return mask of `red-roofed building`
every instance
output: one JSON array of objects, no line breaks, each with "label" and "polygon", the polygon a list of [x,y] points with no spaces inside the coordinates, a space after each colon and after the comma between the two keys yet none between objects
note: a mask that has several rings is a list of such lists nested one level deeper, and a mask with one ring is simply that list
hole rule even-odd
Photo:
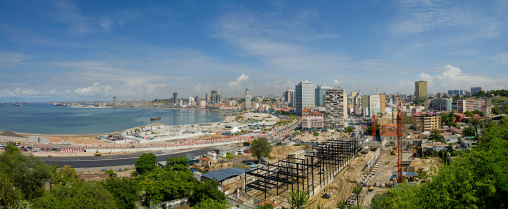
[{"label": "red-roofed building", "polygon": [[323,128],[323,114],[319,112],[315,111],[310,111],[309,109],[305,108],[302,111],[302,129],[308,129],[315,128],[320,129],[318,128]]},{"label": "red-roofed building", "polygon": [[[395,124],[385,124],[380,126],[380,133],[381,141],[388,139],[397,139],[397,125]],[[406,137],[407,135],[408,134],[404,133],[407,129],[404,125],[403,128],[403,136],[401,137]]]}]

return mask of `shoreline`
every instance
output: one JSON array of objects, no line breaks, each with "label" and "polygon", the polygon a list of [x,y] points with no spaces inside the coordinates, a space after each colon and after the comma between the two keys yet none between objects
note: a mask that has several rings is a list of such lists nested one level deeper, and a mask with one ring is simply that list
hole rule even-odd
[{"label": "shoreline", "polygon": [[[180,124],[166,125],[162,123],[151,123],[139,126],[127,128],[126,129],[110,132],[97,133],[77,134],[52,133],[43,134],[39,133],[17,132],[10,130],[6,130],[0,129],[0,133],[3,132],[8,131],[22,135],[36,136],[59,136],[57,137],[66,136],[72,136],[77,137],[75,136],[105,135],[109,135],[123,132],[129,130],[133,130],[137,128],[147,127],[148,126],[161,125],[165,126],[172,127],[191,125],[199,126],[201,124],[210,124],[227,122],[228,117],[221,114],[219,117],[223,120],[212,122],[193,124],[194,123],[185,124]],[[204,111],[208,112],[221,113],[220,111],[212,111],[207,109],[181,108],[173,108],[163,107],[159,108],[153,107],[110,107],[114,108],[137,109],[137,108],[144,109],[162,109],[185,110]],[[105,109],[103,108],[97,108],[100,109]],[[67,107],[70,108],[72,107]],[[80,109],[82,108],[77,108]],[[92,109],[94,108],[89,108]]]}]

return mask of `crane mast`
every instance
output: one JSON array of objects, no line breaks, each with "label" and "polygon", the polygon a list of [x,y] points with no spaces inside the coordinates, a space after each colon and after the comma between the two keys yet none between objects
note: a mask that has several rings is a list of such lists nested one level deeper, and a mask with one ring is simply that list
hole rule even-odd
[{"label": "crane mast", "polygon": [[403,130],[402,121],[401,104],[401,100],[399,96],[398,101],[397,109],[398,107],[397,120],[397,132],[396,130],[397,136],[398,156],[398,169],[397,182],[400,183],[404,180],[403,172],[402,153],[402,128]]}]

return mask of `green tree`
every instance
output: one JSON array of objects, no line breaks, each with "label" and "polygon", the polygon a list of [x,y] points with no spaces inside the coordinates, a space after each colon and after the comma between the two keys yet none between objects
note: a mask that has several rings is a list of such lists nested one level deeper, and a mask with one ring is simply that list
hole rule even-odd
[{"label": "green tree", "polygon": [[443,139],[443,136],[439,134],[442,132],[437,129],[433,129],[431,130],[431,134],[430,136],[432,140],[434,140],[439,141],[439,140]]},{"label": "green tree", "polygon": [[308,203],[309,199],[309,194],[305,191],[301,191],[299,192],[291,192],[290,198],[289,196],[287,199],[288,203],[290,204],[292,209],[301,209]]},{"label": "green tree", "polygon": [[42,196],[45,190],[44,186],[48,183],[52,182],[55,177],[55,173],[56,167],[45,163],[39,158],[32,155],[26,156],[21,153],[20,150],[11,143],[6,146],[6,150],[0,155],[0,169],[8,172],[4,173],[9,177],[5,178],[16,187],[21,190],[22,198],[29,200]]},{"label": "green tree", "polygon": [[143,153],[137,160],[135,166],[137,174],[142,175],[149,172],[153,170],[157,167],[157,161],[156,156],[152,153]]},{"label": "green tree", "polygon": [[205,198],[205,199],[199,202],[190,209],[227,209],[231,208],[227,203],[226,201],[220,201],[214,200],[210,198]]},{"label": "green tree", "polygon": [[475,136],[475,130],[476,132],[475,128],[470,126],[471,127],[468,127],[464,128],[462,133],[466,136]]},{"label": "green tree", "polygon": [[319,133],[317,132],[313,132],[313,136],[317,138],[319,135]]},{"label": "green tree", "polygon": [[108,170],[103,173],[106,174],[107,174],[111,177],[117,177],[117,174],[112,170]]},{"label": "green tree", "polygon": [[36,199],[32,203],[34,208],[75,208],[79,209],[98,208],[117,208],[115,201],[112,194],[107,190],[103,187],[101,183],[95,183],[81,182],[68,187],[57,185],[52,188],[41,197]]},{"label": "green tree", "polygon": [[337,208],[340,209],[346,209],[347,205],[347,200],[343,200],[339,199],[338,201],[337,199],[336,206]]},{"label": "green tree", "polygon": [[186,156],[182,156],[178,157],[176,156],[174,156],[170,158],[167,158],[166,163],[165,169],[167,170],[184,171],[190,171],[188,163],[189,161],[187,157]]},{"label": "green tree", "polygon": [[22,191],[13,183],[5,169],[2,168],[4,167],[0,167],[0,202],[3,206],[3,208],[15,208],[15,207],[18,202],[18,201],[22,199]]},{"label": "green tree", "polygon": [[199,202],[208,198],[212,199],[213,200],[221,202],[225,202],[226,201],[225,194],[222,192],[218,190],[218,182],[209,180],[207,180],[203,183],[199,183],[195,186],[193,190],[193,194],[190,196],[189,201],[190,205],[193,206],[197,204]]},{"label": "green tree", "polygon": [[135,180],[137,179],[123,177],[125,178],[108,178],[102,181],[103,187],[106,189],[112,194],[118,208],[123,209],[137,208],[135,202],[140,199],[138,194],[140,190],[139,183]]},{"label": "green tree", "polygon": [[350,127],[345,128],[345,132],[349,134],[353,132],[353,128],[349,126]]},{"label": "green tree", "polygon": [[74,168],[73,168],[69,165],[64,165],[63,167],[59,168],[56,174],[56,183],[58,183],[65,186],[71,186],[76,183],[78,183],[82,180],[80,180],[77,173]]},{"label": "green tree", "polygon": [[151,203],[154,204],[160,203],[160,202],[172,200],[184,197],[189,197],[196,183],[195,179],[190,171],[178,171],[166,170],[159,168],[154,169],[154,170],[139,177],[141,187],[146,193],[147,198],[144,204],[147,205]]},{"label": "green tree", "polygon": [[226,153],[226,158],[229,159],[234,159],[234,155],[233,155],[229,152]]},{"label": "green tree", "polygon": [[359,207],[359,196],[363,190],[363,187],[355,187],[353,190],[353,192],[356,196],[357,207]]},{"label": "green tree", "polygon": [[474,113],[470,111],[467,111],[463,113],[468,117],[472,117],[474,114]]},{"label": "green tree", "polygon": [[271,152],[272,147],[266,138],[259,138],[253,140],[251,146],[252,156],[258,159],[258,163],[260,163],[260,159],[263,157],[269,157]]}]

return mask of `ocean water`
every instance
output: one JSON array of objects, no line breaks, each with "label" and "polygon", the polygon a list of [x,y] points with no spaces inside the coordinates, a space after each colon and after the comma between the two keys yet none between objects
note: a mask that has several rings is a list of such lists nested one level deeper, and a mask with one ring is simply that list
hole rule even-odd
[{"label": "ocean water", "polygon": [[[224,114],[202,110],[172,109],[121,108],[74,108],[63,106],[52,106],[52,104],[25,104],[22,106],[14,106],[10,104],[5,104],[5,106],[0,106],[0,131],[9,131],[21,133],[52,134],[75,134],[80,135],[119,132],[127,129],[152,123],[161,123],[165,125],[179,125],[218,122],[224,119]],[[151,121],[150,117],[161,117],[161,120]]]}]

